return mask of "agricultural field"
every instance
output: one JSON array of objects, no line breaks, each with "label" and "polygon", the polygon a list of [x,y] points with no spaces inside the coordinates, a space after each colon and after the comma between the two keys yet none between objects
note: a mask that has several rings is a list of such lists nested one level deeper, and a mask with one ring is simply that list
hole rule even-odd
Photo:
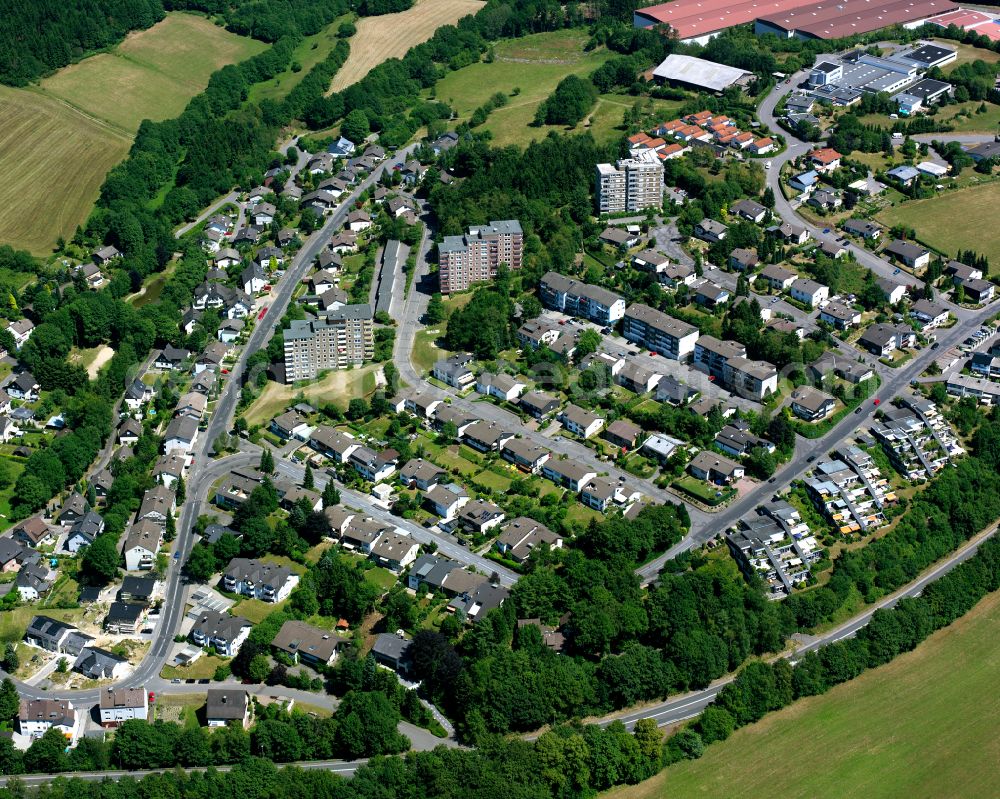
[{"label": "agricultural field", "polygon": [[916,649],[821,696],[803,700],[735,733],[727,742],[709,746],[703,758],[678,764],[638,786],[627,786],[605,793],[606,799],[656,799],[674,796],[733,799],[765,796],[802,797],[866,797],[932,796],[947,797],[995,795],[995,772],[989,765],[1000,760],[1000,741],[994,733],[1000,720],[1000,699],[995,689],[1000,672],[1000,595],[993,593],[955,624],[935,634]]},{"label": "agricultural field", "polygon": [[457,22],[461,17],[475,13],[485,4],[479,0],[419,0],[411,9],[397,13],[363,18],[357,22],[357,34],[350,39],[351,52],[348,60],[333,79],[330,91],[339,91],[359,81],[373,68],[388,59],[401,57],[412,47],[429,39],[440,26]]},{"label": "agricultural field", "polygon": [[41,255],[48,252],[60,236],[69,238],[89,213],[108,170],[125,157],[131,144],[131,138],[143,118],[162,119],[178,115],[190,98],[204,88],[211,72],[225,64],[239,61],[264,49],[264,44],[229,33],[201,17],[176,13],[147,30],[130,35],[119,47],[62,69],[31,89],[0,88],[0,169],[6,177],[0,189],[0,241]]},{"label": "agricultural field", "polygon": [[144,118],[160,120],[177,116],[191,97],[204,89],[212,72],[227,64],[241,61],[264,50],[266,44],[235,35],[201,17],[176,12],[147,30],[131,34],[109,53],[102,53],[65,68],[40,83],[43,92],[129,133],[133,133]]},{"label": "agricultural field", "polygon": [[906,202],[887,209],[878,214],[877,219],[888,226],[900,223],[914,227],[921,242],[954,256],[958,249],[970,248],[987,256],[991,262],[1000,263],[1000,236],[983,236],[983,232],[994,229],[996,222],[996,209],[1000,200],[1000,181],[943,193],[934,198]]}]

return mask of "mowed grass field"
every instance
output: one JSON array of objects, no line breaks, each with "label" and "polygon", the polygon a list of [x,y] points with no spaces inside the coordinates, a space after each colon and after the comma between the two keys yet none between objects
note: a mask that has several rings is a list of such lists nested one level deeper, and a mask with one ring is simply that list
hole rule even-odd
[{"label": "mowed grass field", "polygon": [[463,16],[474,14],[486,3],[476,0],[418,0],[413,7],[403,12],[361,19],[356,23],[357,33],[350,40],[350,54],[348,60],[333,78],[330,91],[339,91],[359,81],[373,68],[388,59],[401,57],[412,47],[428,40],[440,26],[457,22]]},{"label": "mowed grass field", "polygon": [[639,786],[627,786],[605,793],[606,799],[665,799],[669,797],[733,799],[779,796],[789,799],[932,797],[984,797],[997,795],[997,765],[1000,760],[1000,694],[996,689],[1000,674],[1000,594],[993,593],[953,625],[934,634],[916,649],[821,696],[804,700],[735,733],[728,741],[708,747],[704,758],[675,765]]},{"label": "mowed grass field", "polygon": [[143,118],[163,119],[178,115],[190,98],[206,86],[210,73],[225,64],[239,61],[264,49],[264,44],[232,34],[200,17],[175,12],[150,29],[131,35],[110,53],[102,53],[61,70],[30,89],[0,88],[0,172],[6,177],[0,185],[0,241],[42,255],[50,250],[59,236],[69,238],[91,210],[107,171],[126,156],[134,133]]},{"label": "mowed grass field", "polygon": [[906,202],[883,211],[877,215],[877,219],[888,226],[901,223],[914,227],[921,241],[952,256],[960,249],[970,248],[985,255],[994,263],[1000,263],[1000,235],[995,235],[998,217],[997,210],[1000,205],[1000,181],[943,193],[934,198]]},{"label": "mowed grass field", "polygon": [[97,55],[65,68],[40,83],[43,92],[64,101],[88,114],[108,122],[132,134],[143,119],[161,120],[177,116],[191,97],[204,89],[212,72],[227,64],[238,62],[266,49],[266,44],[230,33],[205,18],[183,13],[173,13],[148,30],[131,34],[111,52]]}]

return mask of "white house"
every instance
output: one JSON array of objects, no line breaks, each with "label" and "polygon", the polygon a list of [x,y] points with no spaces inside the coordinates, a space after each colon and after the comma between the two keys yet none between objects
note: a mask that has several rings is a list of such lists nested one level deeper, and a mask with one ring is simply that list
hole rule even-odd
[{"label": "white house", "polygon": [[68,747],[76,744],[82,729],[86,714],[77,712],[70,700],[46,699],[22,699],[19,707],[18,718],[18,728],[21,735],[31,739],[41,738],[50,728],[55,728],[66,737]]},{"label": "white house", "polygon": [[144,687],[130,687],[132,688],[109,687],[101,691],[99,703],[99,717],[101,725],[107,727],[116,727],[124,721],[136,719],[147,720],[148,716],[148,695]]},{"label": "white house", "polygon": [[802,303],[811,307],[814,307],[824,300],[828,299],[829,295],[829,289],[828,287],[808,278],[798,278],[791,284],[790,293],[793,298]]}]

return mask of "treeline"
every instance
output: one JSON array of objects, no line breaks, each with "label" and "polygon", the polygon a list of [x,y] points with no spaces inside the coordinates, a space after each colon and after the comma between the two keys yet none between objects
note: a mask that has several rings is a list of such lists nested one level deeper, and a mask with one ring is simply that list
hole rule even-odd
[{"label": "treeline", "polygon": [[[820,694],[906,652],[974,607],[988,593],[1000,589],[1000,541],[984,541],[976,555],[926,587],[918,598],[903,598],[893,609],[877,611],[856,636],[805,654],[794,667],[785,660],[749,663],[698,718],[665,740],[651,719],[640,720],[630,734],[619,721],[604,728],[579,724],[558,726],[531,741],[504,738],[477,729],[476,749],[437,748],[429,752],[412,752],[402,759],[376,758],[359,768],[349,782],[327,770],[279,770],[272,761],[285,762],[296,755],[322,757],[334,752],[392,751],[398,713],[390,697],[353,688],[329,721],[269,708],[261,711],[256,727],[249,734],[237,726],[218,729],[211,735],[162,723],[125,722],[111,744],[87,738],[67,753],[61,737],[48,733],[23,754],[0,738],[0,772],[10,775],[30,771],[60,772],[70,769],[142,768],[213,763],[236,764],[230,772],[171,773],[102,784],[69,779],[50,784],[43,790],[47,799],[168,795],[182,799],[209,796],[290,796],[363,797],[406,796],[415,799],[489,798],[574,799],[621,784],[634,784],[679,760],[699,758],[709,744],[727,739],[735,729],[754,722],[802,697]],[[354,669],[353,685],[377,678],[367,660]],[[442,670],[455,670],[454,655],[427,650],[420,657],[446,656],[438,662]],[[350,715],[373,731],[371,737],[350,734]],[[530,630],[518,644],[526,648],[541,646],[535,627]],[[23,797],[23,789],[17,785],[0,790],[0,799]],[[511,703],[528,703],[532,694],[513,693]],[[521,672],[530,683],[547,675]]]},{"label": "treeline", "polygon": [[23,86],[90,53],[117,44],[130,31],[148,28],[164,17],[164,10],[160,0],[21,0],[4,3],[0,19],[0,83],[12,86]]},{"label": "treeline", "polygon": [[346,0],[296,0],[290,3],[279,0],[164,0],[164,6],[169,10],[195,10],[222,17],[229,31],[268,42],[276,42],[285,36],[303,36],[315,34],[335,19],[350,10],[351,4]]}]

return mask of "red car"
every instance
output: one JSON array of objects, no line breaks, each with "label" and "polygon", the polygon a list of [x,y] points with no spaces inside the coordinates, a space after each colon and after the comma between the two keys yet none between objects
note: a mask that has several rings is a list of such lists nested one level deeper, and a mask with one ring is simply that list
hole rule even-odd
[{"label": "red car", "polygon": [[875,406],[879,406],[880,404],[880,400],[879,398],[875,398],[873,403]]},{"label": "red car", "polygon": [[649,351],[649,356],[654,357],[656,357],[657,353],[654,351]]},{"label": "red car", "polygon": [[258,321],[262,320],[266,314],[269,308],[268,306],[265,306],[261,311],[258,316]]},{"label": "red car", "polygon": [[156,699],[156,696],[155,692],[150,691],[148,697],[149,704],[154,704]]}]

